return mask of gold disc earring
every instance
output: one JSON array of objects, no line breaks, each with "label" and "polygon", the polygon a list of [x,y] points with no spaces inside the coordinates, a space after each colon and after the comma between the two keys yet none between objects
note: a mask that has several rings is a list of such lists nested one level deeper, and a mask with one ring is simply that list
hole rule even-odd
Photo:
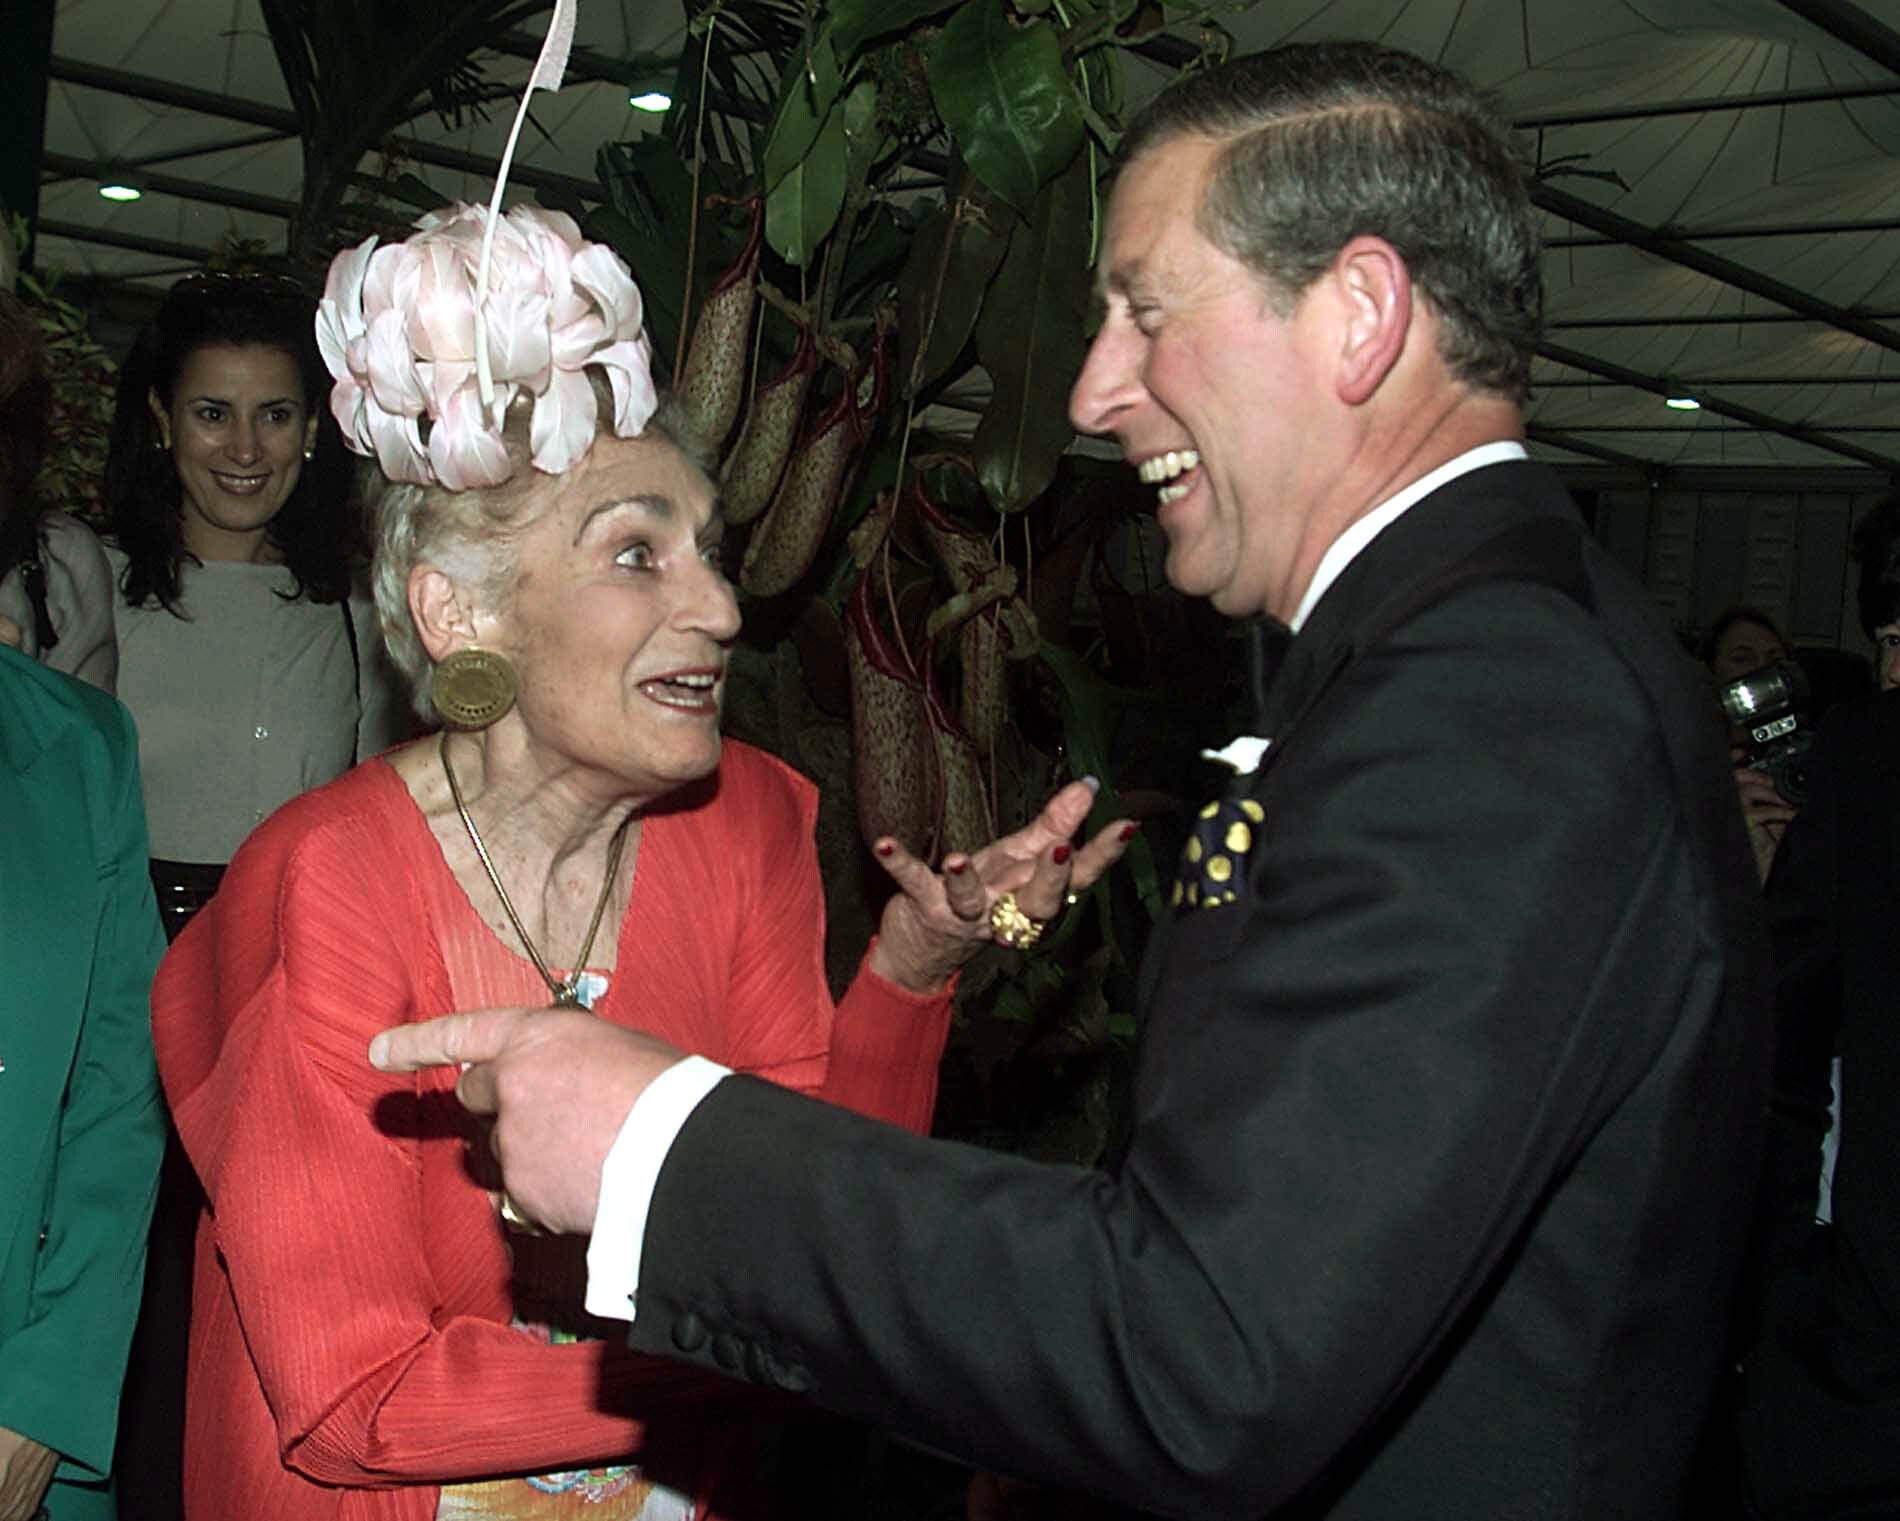
[{"label": "gold disc earring", "polygon": [[449,652],[434,666],[430,678],[430,696],[432,704],[445,723],[456,729],[471,730],[486,728],[500,719],[514,704],[517,691],[516,675],[509,661],[500,653],[475,647],[466,647]]}]

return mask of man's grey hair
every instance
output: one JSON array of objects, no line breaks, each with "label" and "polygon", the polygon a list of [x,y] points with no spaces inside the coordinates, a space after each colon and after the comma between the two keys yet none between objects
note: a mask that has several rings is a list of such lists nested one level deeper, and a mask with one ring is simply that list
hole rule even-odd
[{"label": "man's grey hair", "polygon": [[1530,365],[1542,323],[1540,241],[1524,166],[1501,122],[1474,89],[1452,73],[1402,52],[1366,42],[1291,45],[1244,57],[1182,80],[1158,97],[1132,124],[1118,152],[1121,164],[1182,137],[1207,137],[1222,143],[1197,219],[1203,237],[1259,274],[1275,310],[1284,316],[1354,236],[1373,235],[1389,243],[1404,260],[1414,285],[1441,319],[1441,358],[1466,383],[1522,402],[1528,392]]},{"label": "man's grey hair", "polygon": [[[518,542],[533,518],[524,505],[536,473],[529,461],[528,431],[532,400],[524,397],[511,407],[503,424],[503,442],[515,464],[515,474],[501,485],[455,491],[440,486],[389,482],[372,464],[365,466],[374,545],[371,585],[382,633],[393,664],[408,682],[414,710],[428,723],[439,720],[429,694],[432,663],[415,628],[408,603],[408,582],[417,565],[435,565],[485,607],[506,607],[519,569]],[[673,393],[662,392],[657,409],[638,437],[672,445],[710,477],[717,463],[695,431],[688,413]],[[596,369],[589,369],[598,402],[596,439],[611,432],[612,395]]]}]

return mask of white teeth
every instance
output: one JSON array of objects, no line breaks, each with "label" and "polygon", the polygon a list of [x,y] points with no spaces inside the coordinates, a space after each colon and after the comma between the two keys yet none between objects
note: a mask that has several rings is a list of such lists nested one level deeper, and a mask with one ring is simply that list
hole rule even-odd
[{"label": "white teeth", "polygon": [[1164,506],[1188,494],[1192,488],[1192,482],[1180,482],[1170,484],[1163,487],[1157,493],[1157,504]]},{"label": "white teeth", "polygon": [[1200,461],[1198,451],[1192,450],[1171,451],[1143,460],[1138,467],[1138,477],[1143,483],[1159,485],[1197,467]]},{"label": "white teeth", "polygon": [[692,673],[666,677],[654,678],[642,684],[643,690],[655,700],[664,704],[700,712],[706,711],[717,688],[719,679],[716,674]]}]

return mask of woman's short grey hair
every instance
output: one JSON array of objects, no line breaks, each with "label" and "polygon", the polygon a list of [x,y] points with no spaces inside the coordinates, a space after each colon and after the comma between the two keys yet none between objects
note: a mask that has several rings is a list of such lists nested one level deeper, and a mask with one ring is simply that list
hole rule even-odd
[{"label": "woman's short grey hair", "polygon": [[[382,633],[393,664],[408,682],[414,709],[428,723],[438,719],[428,691],[433,665],[416,631],[408,603],[408,582],[417,565],[434,565],[488,608],[505,606],[517,574],[519,537],[532,521],[522,507],[536,475],[529,461],[530,398],[511,405],[503,426],[503,443],[515,465],[515,474],[502,485],[455,491],[440,486],[389,482],[372,463],[366,465],[365,495],[371,518],[374,547],[371,585]],[[709,476],[714,472],[711,452],[699,441],[686,410],[672,393],[661,393],[659,406],[639,436],[672,444]],[[606,380],[592,369],[587,372],[598,397],[596,438],[610,433],[614,405]]]},{"label": "woman's short grey hair", "polygon": [[1457,76],[1411,55],[1366,42],[1285,45],[1188,77],[1158,97],[1131,126],[1118,151],[1121,164],[1182,137],[1206,136],[1224,144],[1198,213],[1201,234],[1259,275],[1273,309],[1283,317],[1353,237],[1373,234],[1402,256],[1414,285],[1441,319],[1441,358],[1467,384],[1520,401],[1528,394],[1531,361],[1542,324],[1540,241],[1525,168],[1502,123],[1474,90]]}]

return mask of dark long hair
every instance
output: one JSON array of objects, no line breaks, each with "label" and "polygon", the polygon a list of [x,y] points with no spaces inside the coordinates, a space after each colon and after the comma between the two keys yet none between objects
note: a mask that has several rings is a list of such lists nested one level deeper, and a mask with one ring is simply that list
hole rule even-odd
[{"label": "dark long hair", "polygon": [[303,464],[297,484],[265,531],[295,583],[292,596],[333,603],[346,597],[364,548],[352,500],[352,467],[328,404],[330,380],[315,344],[313,301],[291,282],[273,277],[197,275],[174,284],[152,322],[142,331],[121,371],[104,476],[110,531],[127,560],[120,588],[130,607],[156,602],[180,616],[180,566],[189,555],[182,538],[182,486],[170,452],[162,449],[147,397],[154,392],[168,410],[179,375],[190,356],[206,346],[263,346],[290,357],[301,378],[305,408],[318,422],[313,456]]}]

